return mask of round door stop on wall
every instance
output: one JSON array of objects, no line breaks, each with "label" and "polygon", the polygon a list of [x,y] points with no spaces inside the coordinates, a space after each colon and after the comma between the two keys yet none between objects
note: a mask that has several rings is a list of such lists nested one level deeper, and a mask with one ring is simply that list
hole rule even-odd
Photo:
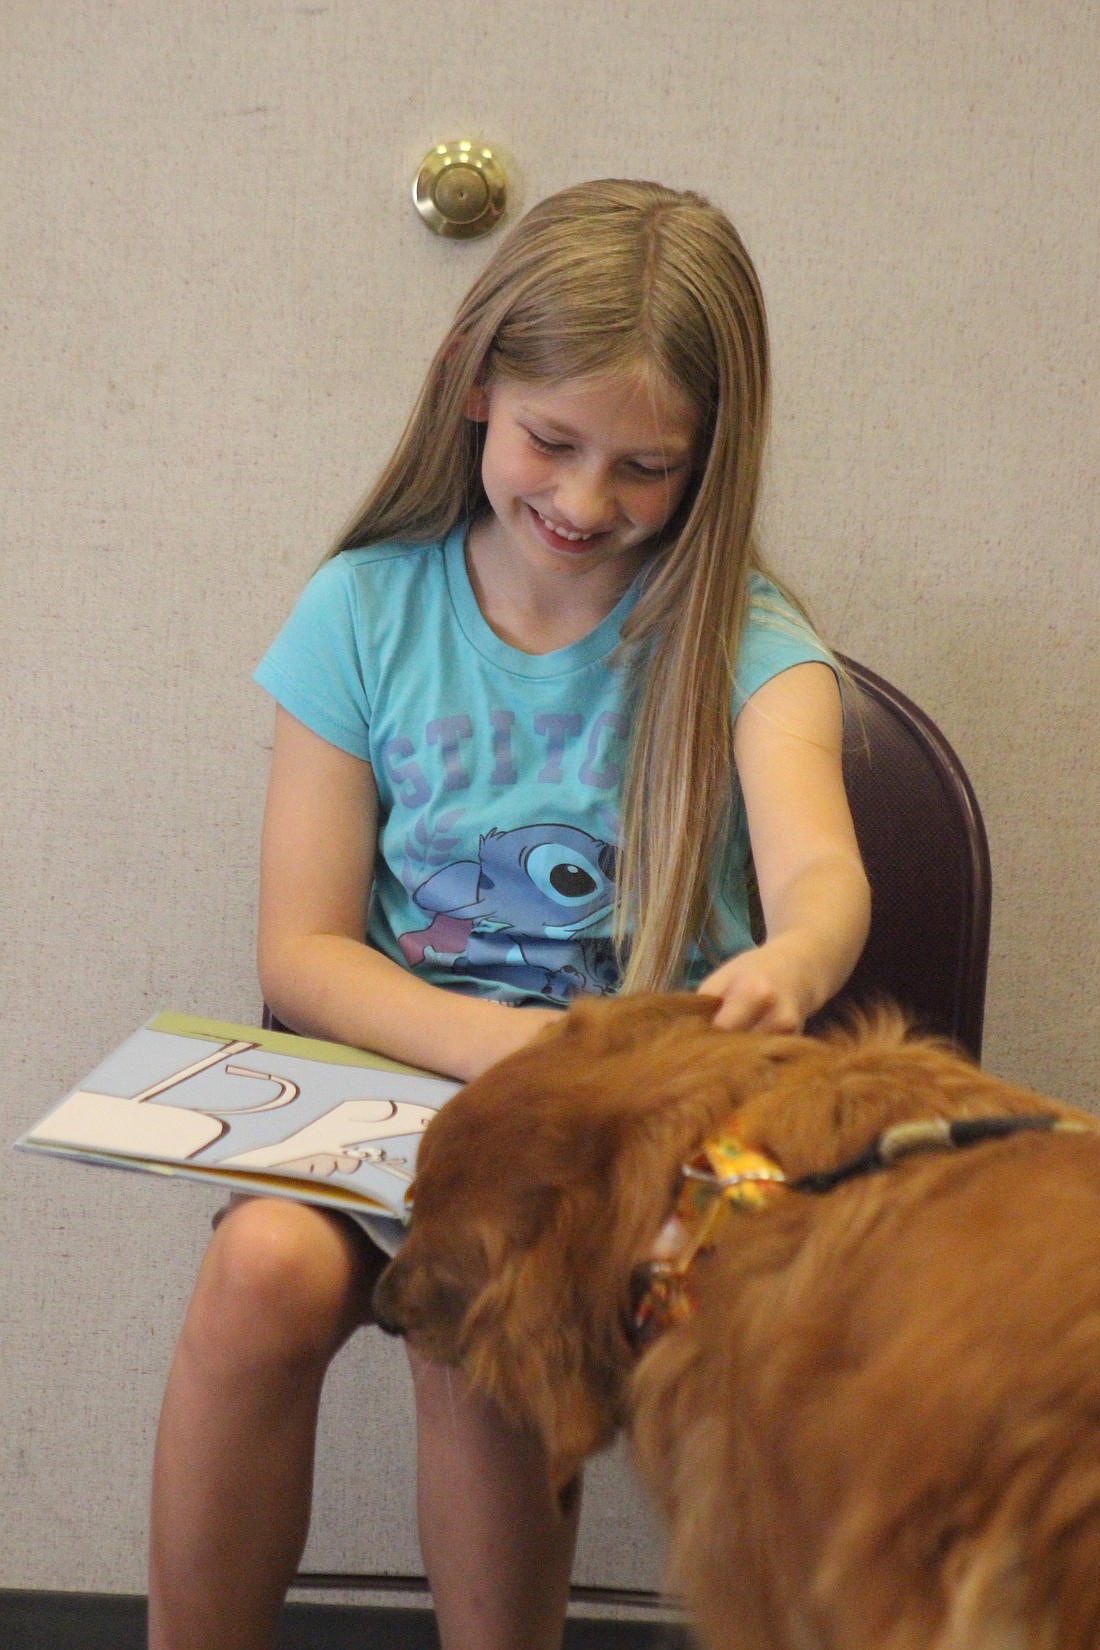
[{"label": "round door stop on wall", "polygon": [[490,149],[467,139],[434,147],[422,162],[412,188],[414,204],[426,224],[438,235],[455,238],[473,238],[484,234],[494,227],[503,213],[506,200],[506,180],[502,168]]}]

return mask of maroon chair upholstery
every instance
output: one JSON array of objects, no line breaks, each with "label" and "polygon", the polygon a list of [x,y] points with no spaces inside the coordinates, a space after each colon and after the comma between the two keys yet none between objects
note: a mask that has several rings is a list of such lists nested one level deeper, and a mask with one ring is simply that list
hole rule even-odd
[{"label": "maroon chair upholstery", "polygon": [[872,890],[872,923],[867,945],[847,986],[814,1021],[814,1029],[843,1015],[850,1006],[887,998],[899,1003],[922,1029],[950,1036],[977,1060],[981,1053],[991,908],[991,873],[987,839],[977,800],[956,754],[930,719],[898,690],[855,660],[841,659],[850,677],[845,736],[845,778],[856,830]]},{"label": "maroon chair upholstery", "polygon": [[285,1033],[294,1034],[292,1029],[276,1018],[265,1001],[263,1005],[261,1022],[263,1029]]},{"label": "maroon chair upholstery", "polygon": [[[815,1019],[810,1029],[821,1029],[855,1006],[886,1000],[898,1002],[922,1029],[951,1037],[978,1060],[981,1050],[991,908],[991,874],[986,834],[976,798],[957,756],[931,720],[898,690],[864,666],[847,658],[841,660],[849,676],[844,762],[846,783],[858,839],[872,889],[872,929],[860,960],[847,986]],[[264,1007],[264,1026],[287,1030]]]}]

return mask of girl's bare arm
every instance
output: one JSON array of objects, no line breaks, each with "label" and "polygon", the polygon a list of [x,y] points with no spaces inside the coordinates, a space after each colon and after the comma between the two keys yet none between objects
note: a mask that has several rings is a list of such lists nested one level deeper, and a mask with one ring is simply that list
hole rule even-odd
[{"label": "girl's bare arm", "polygon": [[716,1023],[730,1027],[796,1031],[846,981],[861,952],[869,926],[870,898],[842,778],[842,706],[834,674],[825,664],[805,663],[788,669],[765,684],[744,705],[734,727],[734,755],[744,801],[766,929],[766,943],[723,963],[700,988],[724,999]]},{"label": "girl's bare arm", "polygon": [[556,1009],[510,1008],[491,1001],[464,996],[428,984],[363,942],[377,840],[377,793],[370,765],[321,739],[281,708],[277,708],[274,746],[262,837],[258,967],[263,997],[278,1018],[298,1031],[360,1046],[468,1081],[560,1017]]}]

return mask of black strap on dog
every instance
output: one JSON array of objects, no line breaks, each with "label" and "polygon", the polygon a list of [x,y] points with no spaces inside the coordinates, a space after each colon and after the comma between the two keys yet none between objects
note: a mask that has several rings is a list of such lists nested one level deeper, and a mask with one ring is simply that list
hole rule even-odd
[{"label": "black strap on dog", "polygon": [[822,1195],[853,1179],[882,1171],[917,1153],[954,1150],[1010,1137],[1024,1131],[1076,1134],[1100,1133],[1100,1123],[1048,1115],[1023,1114],[949,1120],[931,1119],[898,1124],[882,1132],[865,1150],[833,1169],[788,1180],[773,1159],[745,1146],[731,1133],[714,1137],[703,1150],[710,1159],[710,1168],[700,1168],[695,1161],[683,1170],[686,1182],[710,1183],[715,1195],[702,1206],[701,1218],[683,1251],[672,1257],[648,1261],[635,1269],[630,1281],[630,1309],[624,1328],[628,1339],[639,1353],[664,1331],[688,1320],[694,1309],[693,1263],[710,1245],[713,1222],[730,1208],[765,1210],[787,1190]]},{"label": "black strap on dog", "polygon": [[911,1155],[918,1153],[968,1147],[982,1142],[1003,1139],[1023,1131],[1082,1133],[1097,1132],[1084,1122],[1047,1115],[1029,1115],[1025,1114],[954,1120],[935,1119],[900,1124],[884,1131],[864,1151],[832,1170],[808,1174],[789,1182],[789,1189],[823,1195],[850,1179],[880,1171]]}]

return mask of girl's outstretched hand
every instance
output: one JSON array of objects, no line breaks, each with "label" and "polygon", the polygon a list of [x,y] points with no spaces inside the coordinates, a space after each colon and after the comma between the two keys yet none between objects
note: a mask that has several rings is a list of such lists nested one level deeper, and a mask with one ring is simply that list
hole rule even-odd
[{"label": "girl's outstretched hand", "polygon": [[729,959],[700,983],[699,991],[722,999],[713,1023],[720,1029],[796,1033],[801,1031],[811,1007],[806,998],[805,971],[792,947],[779,938]]}]

